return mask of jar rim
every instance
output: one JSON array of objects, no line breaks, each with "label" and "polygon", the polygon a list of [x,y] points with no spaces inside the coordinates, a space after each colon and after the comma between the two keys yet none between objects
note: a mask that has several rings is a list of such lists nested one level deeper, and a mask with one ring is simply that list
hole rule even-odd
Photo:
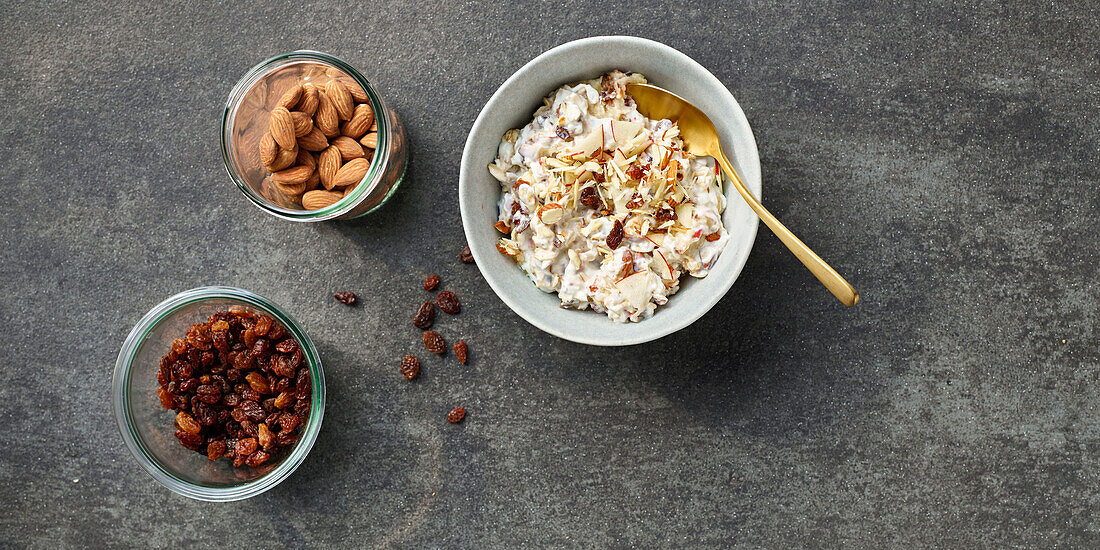
[{"label": "jar rim", "polygon": [[[373,158],[388,159],[391,145],[389,137],[391,132],[381,99],[374,87],[358,70],[342,60],[329,54],[312,50],[297,50],[268,58],[248,70],[232,89],[223,111],[221,138],[221,149],[224,166],[230,177],[243,194],[255,205],[266,212],[284,219],[307,222],[328,220],[339,217],[351,211],[370,196],[382,182],[386,167],[384,162],[372,162],[360,184],[345,197],[331,205],[314,210],[299,210],[280,207],[260,195],[235,171],[231,148],[233,127],[236,112],[244,95],[261,79],[277,68],[296,63],[315,63],[332,66],[353,79],[366,93],[377,123],[378,143]],[[387,192],[387,198],[395,191],[395,186]]]},{"label": "jar rim", "polygon": [[[322,365],[314,344],[296,321],[268,299],[246,290],[225,286],[207,286],[184,291],[168,298],[155,306],[139,320],[127,337],[117,358],[112,381],[112,399],[116,420],[124,442],[144,470],[160,483],[175,493],[197,500],[219,502],[242,500],[262,493],[276,486],[292,474],[304,460],[314,445],[324,417],[326,389]],[[184,306],[212,299],[226,299],[238,301],[269,314],[284,326],[298,342],[310,371],[312,388],[310,413],[301,437],[289,454],[273,469],[260,477],[229,486],[206,486],[182,479],[164,468],[157,457],[152,454],[137,431],[131,409],[130,394],[131,374],[138,351],[154,329]]]}]

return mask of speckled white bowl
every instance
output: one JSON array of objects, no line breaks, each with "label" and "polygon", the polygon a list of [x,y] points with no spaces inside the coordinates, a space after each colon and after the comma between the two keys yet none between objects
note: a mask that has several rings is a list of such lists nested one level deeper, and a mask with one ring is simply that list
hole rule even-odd
[{"label": "speckled white bowl", "polygon": [[614,323],[601,313],[562,309],[556,294],[542,293],[514,263],[495,249],[499,234],[491,225],[497,220],[500,185],[486,170],[495,157],[501,137],[508,129],[526,126],[544,96],[564,84],[592,78],[613,69],[640,72],[652,83],[686,98],[707,113],[719,131],[725,152],[751,191],[760,198],[761,178],[757,146],[746,117],[730,91],[711,73],[683,53],[658,42],[630,36],[599,36],[566,43],[543,53],[514,73],[491,97],[476,120],[466,142],[460,170],[459,199],[465,233],[477,265],[490,286],[507,305],[528,322],[550,334],[579,343],[608,346],[629,345],[651,341],[688,326],[712,308],[732,286],[741,271],[753,246],[759,220],[730,185],[726,186],[728,205],[722,219],[732,238],[707,277],[698,279],[685,275],[681,280],[681,289],[650,318],[638,323]]}]

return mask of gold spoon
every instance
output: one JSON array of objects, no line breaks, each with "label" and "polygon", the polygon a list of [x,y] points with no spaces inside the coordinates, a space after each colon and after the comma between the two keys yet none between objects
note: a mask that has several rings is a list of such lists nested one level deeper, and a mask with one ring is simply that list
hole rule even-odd
[{"label": "gold spoon", "polygon": [[712,156],[725,171],[743,198],[759,217],[832,294],[848,307],[852,306],[859,302],[859,294],[846,280],[799,239],[766,209],[748,190],[735,171],[722,151],[717,131],[714,125],[702,111],[681,97],[651,85],[631,83],[627,87],[627,91],[634,99],[640,112],[650,119],[669,119],[677,122],[687,151],[698,156]]}]

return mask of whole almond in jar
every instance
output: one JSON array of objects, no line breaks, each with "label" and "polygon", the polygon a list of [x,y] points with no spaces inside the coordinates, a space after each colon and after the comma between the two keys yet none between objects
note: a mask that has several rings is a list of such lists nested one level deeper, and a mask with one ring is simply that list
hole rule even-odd
[{"label": "whole almond in jar", "polygon": [[247,198],[269,214],[297,221],[317,221],[358,217],[379,208],[402,181],[407,160],[407,144],[402,125],[394,112],[365,78],[342,60],[317,52],[300,51],[271,58],[250,70],[231,92],[223,121],[223,157],[228,173]]}]

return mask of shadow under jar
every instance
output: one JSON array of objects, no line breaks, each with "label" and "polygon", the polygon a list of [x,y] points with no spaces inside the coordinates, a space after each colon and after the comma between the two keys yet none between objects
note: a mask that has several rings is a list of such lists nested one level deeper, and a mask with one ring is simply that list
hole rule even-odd
[{"label": "shadow under jar", "polygon": [[[113,379],[113,407],[123,440],[140,465],[160,483],[178,494],[204,501],[231,501],[249,498],[272,488],[288,477],[302,464],[316,440],[324,416],[326,387],[320,359],[311,340],[295,321],[267,299],[245,290],[229,287],[202,287],[180,293],[157,305],[140,320],[127,337],[116,363]],[[226,457],[211,461],[204,455],[184,447],[176,437],[175,411],[164,409],[158,397],[158,372],[161,359],[171,348],[174,340],[183,336],[191,325],[207,321],[211,314],[225,310],[241,310],[269,316],[295,340],[303,353],[303,363],[309,370],[311,385],[308,416],[305,424],[299,427],[297,442],[273,454],[271,460],[256,467],[235,467]]]},{"label": "shadow under jar", "polygon": [[[289,220],[307,222],[353,218],[367,214],[381,207],[395,191],[403,179],[408,153],[404,130],[397,116],[366,78],[345,62],[328,54],[312,51],[297,51],[270,58],[249,70],[233,88],[225,107],[221,137],[223,160],[230,176],[246,197],[265,212]],[[271,127],[271,117],[287,90],[295,86],[310,84],[323,91],[332,79],[360,89],[373,113],[375,129],[368,132],[378,134],[372,156],[364,145],[370,165],[358,184],[335,189],[347,193],[333,204],[311,209],[303,207],[303,193],[290,193],[272,181],[271,172],[261,160],[261,143]],[[309,185],[325,192],[326,187],[312,181]],[[313,152],[313,162],[317,160],[318,152]],[[339,136],[328,136],[329,143]],[[295,105],[287,108],[294,112]],[[352,138],[357,144],[360,138]]]}]

